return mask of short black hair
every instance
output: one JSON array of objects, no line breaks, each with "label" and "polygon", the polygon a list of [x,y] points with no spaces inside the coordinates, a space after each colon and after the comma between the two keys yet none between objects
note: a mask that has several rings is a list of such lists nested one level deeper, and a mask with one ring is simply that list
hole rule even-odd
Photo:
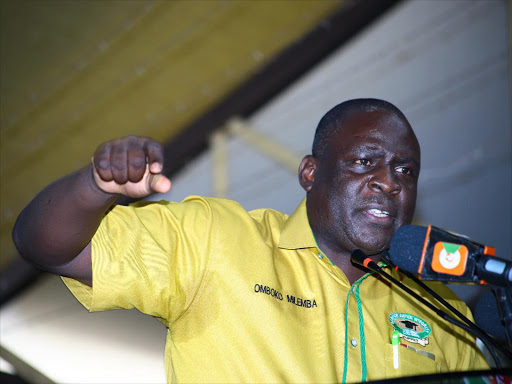
[{"label": "short black hair", "polygon": [[321,119],[316,129],[312,149],[312,155],[320,159],[324,156],[328,143],[332,135],[336,134],[342,129],[342,120],[350,115],[354,113],[365,112],[384,111],[393,114],[402,120],[410,127],[410,125],[404,114],[394,105],[384,100],[369,98],[362,98],[358,99],[354,99],[343,102],[337,105],[327,112]]}]

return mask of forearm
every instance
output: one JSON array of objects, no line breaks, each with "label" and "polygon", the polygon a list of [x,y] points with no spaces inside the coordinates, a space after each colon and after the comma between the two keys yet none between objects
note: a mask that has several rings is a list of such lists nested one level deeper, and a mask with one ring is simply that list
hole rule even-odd
[{"label": "forearm", "polygon": [[19,215],[13,231],[13,238],[16,246],[21,255],[26,259],[41,267],[63,265],[74,259],[90,241],[97,229],[105,213],[115,201],[118,195],[104,192],[98,188],[94,180],[91,166],[87,166],[74,173],[64,177],[51,184],[40,192]]}]

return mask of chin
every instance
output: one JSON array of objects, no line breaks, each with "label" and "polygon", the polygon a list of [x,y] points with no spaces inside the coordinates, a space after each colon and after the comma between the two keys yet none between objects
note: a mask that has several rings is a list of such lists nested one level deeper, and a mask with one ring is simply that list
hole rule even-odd
[{"label": "chin", "polygon": [[361,226],[352,230],[352,235],[356,234],[356,236],[350,236],[354,245],[369,255],[372,254],[376,254],[388,249],[393,235],[396,229],[395,226],[391,226],[389,225],[384,227],[375,225],[368,225],[366,226]]},{"label": "chin", "polygon": [[378,241],[374,241],[370,243],[364,242],[360,242],[358,246],[356,242],[356,248],[358,248],[362,250],[367,256],[376,255],[381,253],[384,251],[389,248],[390,240],[391,239],[384,239],[386,240]]},{"label": "chin", "polygon": [[382,247],[380,248],[373,248],[369,249],[359,248],[368,256],[374,256],[380,254],[388,248],[389,247]]}]

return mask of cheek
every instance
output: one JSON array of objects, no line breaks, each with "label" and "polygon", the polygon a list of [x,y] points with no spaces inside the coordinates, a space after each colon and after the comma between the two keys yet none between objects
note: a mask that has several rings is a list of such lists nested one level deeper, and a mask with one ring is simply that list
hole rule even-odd
[{"label": "cheek", "polygon": [[353,209],[361,195],[361,191],[357,185],[346,178],[340,178],[331,182],[328,192],[328,199],[327,203],[329,207],[328,211],[333,220],[333,225],[339,230],[342,228],[352,227],[353,221],[351,217]]},{"label": "cheek", "polygon": [[327,189],[329,200],[333,203],[340,205],[345,204],[347,200],[349,194],[347,189],[349,186],[347,182],[341,178],[333,178],[330,182]]},{"label": "cheek", "polygon": [[414,215],[415,208],[416,204],[416,190],[404,194],[400,202],[400,204],[402,208],[402,215],[405,223],[409,223],[411,222]]}]

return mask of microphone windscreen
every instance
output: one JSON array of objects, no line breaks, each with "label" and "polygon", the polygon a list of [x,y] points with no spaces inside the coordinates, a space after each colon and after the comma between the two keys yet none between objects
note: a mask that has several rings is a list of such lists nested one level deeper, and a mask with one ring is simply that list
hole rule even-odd
[{"label": "microphone windscreen", "polygon": [[487,333],[503,342],[506,342],[506,334],[505,327],[501,320],[496,298],[492,291],[485,291],[480,297],[477,302],[473,312],[475,323]]},{"label": "microphone windscreen", "polygon": [[418,274],[419,265],[421,260],[421,256],[423,251],[427,229],[426,227],[411,225],[406,225],[399,228],[394,234],[392,238],[389,250],[390,259],[393,264],[403,270],[413,274]]}]

